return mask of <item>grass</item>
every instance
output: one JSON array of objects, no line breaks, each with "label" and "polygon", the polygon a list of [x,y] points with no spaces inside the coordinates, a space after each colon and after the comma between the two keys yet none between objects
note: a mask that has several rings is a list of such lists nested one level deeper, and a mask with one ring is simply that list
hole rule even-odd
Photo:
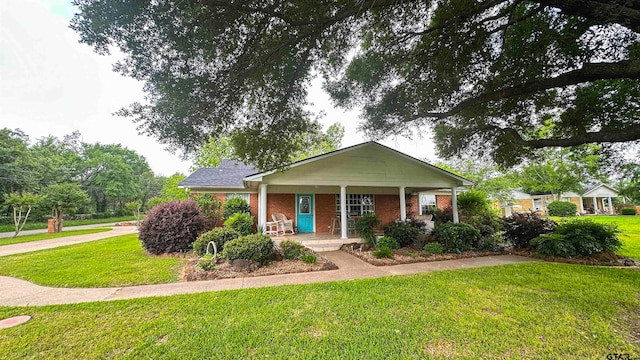
[{"label": "grass", "polygon": [[61,287],[97,287],[120,286],[174,282],[179,280],[179,271],[185,263],[185,259],[165,257],[151,257],[146,255],[137,238],[137,234],[129,234],[85,243],[27,253],[8,256],[0,258],[0,274],[24,279],[42,285]]},{"label": "grass", "polygon": [[[65,220],[63,224],[65,227],[98,224],[110,223],[126,221],[132,221],[136,219],[132,216],[124,216],[122,217],[116,217],[100,219],[71,220]],[[47,222],[29,222],[25,224],[23,231],[25,230],[47,229]],[[13,224],[0,224],[0,232],[12,232],[16,230]]]},{"label": "grass", "polygon": [[[580,217],[580,219],[590,219],[595,222],[607,224],[616,224],[622,233],[620,238],[624,243],[623,247],[618,252],[620,255],[640,260],[640,216],[626,216],[618,215],[616,216],[600,215],[598,216],[588,216]],[[551,217],[556,221],[562,221],[563,218]]]},{"label": "grass", "polygon": [[24,359],[139,359],[262,358],[279,359],[416,359],[420,358],[461,359],[495,358],[516,359],[605,359],[609,353],[628,353],[633,358],[640,356],[639,317],[640,270],[545,263],[529,263],[514,265],[340,282],[230,291],[96,303],[41,307],[0,308],[0,318],[27,314],[34,317],[29,323],[0,331],[0,351],[10,357]]},{"label": "grass", "polygon": [[53,239],[57,238],[88,234],[104,232],[111,230],[111,228],[95,228],[91,229],[74,230],[64,231],[60,233],[48,233],[25,235],[20,235],[15,238],[0,238],[0,246],[5,245],[21,243],[36,241]]}]

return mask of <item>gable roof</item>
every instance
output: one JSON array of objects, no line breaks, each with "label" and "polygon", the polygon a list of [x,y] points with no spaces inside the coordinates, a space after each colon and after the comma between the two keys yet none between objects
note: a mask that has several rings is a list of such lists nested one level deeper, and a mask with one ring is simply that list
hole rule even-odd
[{"label": "gable roof", "polygon": [[600,184],[593,186],[587,188],[583,194],[583,196],[588,197],[589,194],[592,193],[596,192],[598,189],[603,188],[609,189],[611,191],[617,195],[618,194],[618,190],[614,188],[613,187],[603,183],[600,183]]},{"label": "gable roof", "polygon": [[256,173],[257,170],[252,166],[238,161],[223,159],[216,168],[200,168],[179,183],[178,187],[182,188],[186,187],[213,188],[244,188],[244,184],[243,179],[248,175]]},{"label": "gable roof", "polygon": [[[447,177],[453,178],[459,181],[464,185],[470,185],[474,183],[467,179],[440,168],[418,159],[386,146],[374,141],[370,141],[340,149],[327,153],[315,156],[289,164],[285,169],[288,170],[324,159],[342,154],[351,151],[368,146],[374,146],[384,150],[422,166],[440,173]],[[248,181],[261,181],[264,176],[274,174],[280,170],[276,169],[256,173],[248,176],[243,180]]]}]

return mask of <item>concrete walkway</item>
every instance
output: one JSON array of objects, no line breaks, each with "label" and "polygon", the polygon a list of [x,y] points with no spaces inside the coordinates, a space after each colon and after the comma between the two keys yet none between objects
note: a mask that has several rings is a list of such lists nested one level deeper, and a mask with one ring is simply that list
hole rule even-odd
[{"label": "concrete walkway", "polygon": [[[92,224],[88,225],[72,226],[65,226],[62,231],[78,230],[95,228],[106,227],[112,227],[117,223],[111,222],[113,223]],[[19,233],[19,236],[24,235],[29,235],[43,233],[47,233],[48,230],[46,229],[24,230]],[[16,232],[13,231],[9,232],[0,232],[0,238],[5,238],[12,237]]]},{"label": "concrete walkway", "polygon": [[338,266],[338,270],[323,271],[255,277],[201,281],[121,287],[99,288],[53,288],[36,285],[27,281],[0,275],[0,306],[35,306],[129,299],[156,296],[164,296],[224,290],[300,284],[371,278],[393,275],[406,275],[433,271],[482,267],[536,261],[530,258],[511,255],[504,255],[389,266],[373,266],[342,251],[330,251],[321,254]]},{"label": "concrete walkway", "polygon": [[123,226],[121,227],[114,227],[112,230],[104,232],[64,237],[46,240],[36,241],[0,246],[0,257],[4,256],[35,251],[75,244],[93,241],[116,236],[134,233],[138,230],[133,226]]}]

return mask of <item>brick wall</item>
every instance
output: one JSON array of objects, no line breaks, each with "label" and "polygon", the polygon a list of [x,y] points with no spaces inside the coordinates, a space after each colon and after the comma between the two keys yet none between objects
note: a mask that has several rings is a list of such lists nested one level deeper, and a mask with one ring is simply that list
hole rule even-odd
[{"label": "brick wall", "polygon": [[[336,194],[316,194],[315,197],[316,228],[316,232],[327,233],[325,232],[330,232],[331,220],[337,216],[336,211]],[[338,228],[337,233],[341,233]]]},{"label": "brick wall", "polygon": [[294,222],[294,226],[296,226],[295,221],[296,210],[295,205],[295,194],[267,194],[267,221],[272,221],[272,214],[277,213],[283,213],[288,219],[292,219]]},{"label": "brick wall", "polygon": [[452,207],[452,196],[450,195],[436,195],[436,205],[438,209],[444,209],[450,207]]},{"label": "brick wall", "polygon": [[375,211],[381,221],[381,228],[390,223],[400,218],[400,200],[398,195],[375,195]]},{"label": "brick wall", "polygon": [[417,193],[416,195],[411,195],[406,199],[407,208],[406,210],[407,218],[411,218],[414,217],[419,214],[419,201]]}]

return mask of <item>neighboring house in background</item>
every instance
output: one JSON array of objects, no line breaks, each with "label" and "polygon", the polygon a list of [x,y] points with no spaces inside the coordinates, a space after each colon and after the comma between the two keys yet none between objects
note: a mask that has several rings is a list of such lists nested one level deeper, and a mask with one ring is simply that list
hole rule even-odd
[{"label": "neighboring house in background", "polygon": [[[213,193],[223,203],[230,197],[243,197],[248,201],[252,214],[257,220],[257,225],[266,228],[274,213],[281,213],[293,220],[298,232],[329,232],[333,224],[340,223],[339,233],[343,239],[347,238],[347,226],[349,218],[374,213],[378,215],[383,225],[399,219],[406,219],[408,214],[413,215],[422,214],[435,205],[442,208],[450,206],[456,210],[457,188],[472,185],[471,181],[375,142],[367,142],[293,163],[283,170],[257,171],[252,167],[241,163],[225,160],[216,168],[200,168],[178,185],[183,188],[188,188],[193,193]],[[457,223],[457,211],[453,212]]]},{"label": "neighboring house in background", "polygon": [[[579,214],[614,214],[613,199],[619,196],[617,189],[605,184],[599,184],[594,186],[590,186],[581,194],[573,192],[563,193],[558,200],[563,201],[571,202],[575,204]],[[547,213],[547,205],[555,200],[552,194],[529,194],[516,190],[513,192],[512,201],[508,202],[501,202],[499,205],[504,216],[509,216],[514,212],[536,212]]]}]

